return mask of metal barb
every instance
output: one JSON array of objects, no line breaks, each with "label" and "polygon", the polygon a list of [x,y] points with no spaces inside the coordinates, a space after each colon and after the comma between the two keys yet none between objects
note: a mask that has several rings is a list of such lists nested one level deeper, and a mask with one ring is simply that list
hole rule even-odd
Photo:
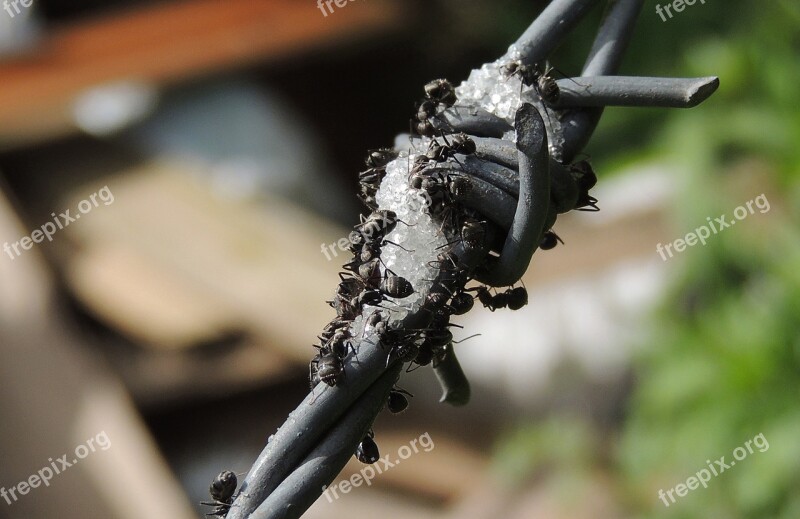
[{"label": "metal barb", "polygon": [[466,405],[469,401],[471,393],[469,382],[460,365],[457,358],[452,343],[443,349],[439,356],[434,360],[433,369],[443,391],[440,402],[445,402],[454,406],[461,406]]},{"label": "metal barb", "polygon": [[544,122],[537,109],[533,105],[525,103],[517,112],[515,119],[515,126],[517,130],[517,147],[519,151],[519,196],[515,215],[500,256],[496,261],[487,257],[488,267],[480,269],[476,274],[476,279],[491,286],[507,286],[516,283],[526,270],[541,238],[549,208],[550,196],[549,153]]},{"label": "metal barb", "polygon": [[560,91],[560,99],[552,106],[561,108],[574,107],[592,107],[615,106],[644,107],[690,108],[698,105],[715,92],[719,85],[719,79],[715,77],[690,78],[632,77],[626,76],[594,76],[557,80]]}]

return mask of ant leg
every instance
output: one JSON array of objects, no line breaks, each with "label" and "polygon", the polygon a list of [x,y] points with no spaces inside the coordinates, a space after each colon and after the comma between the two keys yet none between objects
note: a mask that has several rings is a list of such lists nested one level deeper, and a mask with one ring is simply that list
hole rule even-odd
[{"label": "ant leg", "polygon": [[474,334],[466,338],[462,339],[458,341],[452,341],[452,344],[458,344],[467,340],[481,335],[480,333],[476,333],[478,334]]},{"label": "ant leg", "polygon": [[[309,401],[309,405],[313,405],[319,397],[323,394],[324,394],[325,388],[325,387],[323,387],[319,394],[314,396],[310,402]],[[313,389],[312,388],[312,393],[313,395],[315,388],[321,384],[325,386],[325,384],[321,382]]]},{"label": "ant leg", "polygon": [[354,359],[355,364],[360,364],[360,360],[358,359],[357,352],[356,348],[353,346],[352,342],[348,340],[347,343],[347,347],[346,345],[347,350],[351,351]]},{"label": "ant leg", "polygon": [[409,250],[394,242],[384,239],[381,244],[382,245],[389,244],[394,245],[409,253],[413,253],[416,251],[414,250]]},{"label": "ant leg", "polygon": [[[405,372],[409,373],[413,372],[422,367],[424,367],[420,364],[417,364],[417,366],[413,367],[414,362],[410,362]],[[410,395],[411,394],[404,391],[403,392],[411,396],[414,396]]]}]

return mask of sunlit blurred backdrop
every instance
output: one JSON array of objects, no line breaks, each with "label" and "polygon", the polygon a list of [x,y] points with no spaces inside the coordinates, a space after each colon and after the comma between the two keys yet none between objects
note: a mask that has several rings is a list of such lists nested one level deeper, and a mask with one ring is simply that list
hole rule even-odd
[{"label": "sunlit blurred backdrop", "polygon": [[[186,518],[202,516],[209,482],[224,468],[244,474],[268,438],[306,394],[311,344],[334,312],[327,305],[345,257],[322,252],[358,221],[357,176],[367,150],[389,145],[405,130],[424,83],[439,76],[459,82],[484,61],[495,60],[548,2],[519,0],[355,0],[324,15],[313,0],[58,1],[34,0],[0,10],[0,264],[0,518]],[[646,1],[622,75],[720,76],[720,91],[692,110],[608,108],[586,152],[597,172],[601,212],[564,216],[555,228],[566,244],[536,254],[525,279],[531,303],[520,311],[476,309],[462,319],[456,339],[482,334],[456,346],[473,388],[473,402],[461,409],[438,404],[439,388],[428,367],[403,375],[400,385],[413,394],[409,412],[380,416],[374,431],[382,453],[391,454],[427,434],[431,444],[366,485],[315,503],[308,518],[568,518],[673,517],[800,518],[800,203],[799,5],[792,0],[759,1],[698,2],[664,21]],[[602,13],[595,10],[550,61],[565,75],[578,73]],[[677,253],[673,242],[724,214],[730,222],[750,202],[746,218]],[[354,459],[340,479],[363,468]],[[657,250],[672,243],[672,257]]]}]

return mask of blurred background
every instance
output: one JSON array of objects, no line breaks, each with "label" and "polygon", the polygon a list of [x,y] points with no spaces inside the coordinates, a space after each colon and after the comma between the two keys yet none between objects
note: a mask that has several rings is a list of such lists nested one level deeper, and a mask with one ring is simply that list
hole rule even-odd
[{"label": "blurred background", "polygon": [[[324,15],[311,0],[113,0],[38,0],[0,10],[0,242],[13,245],[0,256],[0,488],[17,494],[0,497],[0,518],[190,518],[202,516],[209,483],[222,469],[245,473],[267,439],[307,393],[308,365],[316,335],[335,313],[323,302],[333,294],[342,257],[327,259],[321,247],[339,240],[358,219],[357,176],[367,150],[389,145],[405,130],[425,82],[438,76],[461,82],[471,69],[500,56],[547,2],[523,0],[358,0]],[[797,101],[800,6],[794,0],[695,3],[664,23],[647,1],[621,71],[622,75],[720,76],[721,88],[705,104],[690,110],[608,108],[587,151],[600,178],[596,193],[602,212],[564,215],[554,227],[566,245],[537,253],[525,279],[531,303],[517,312],[476,309],[462,319],[456,338],[482,334],[456,346],[475,395],[467,408],[439,405],[439,387],[428,367],[403,375],[400,385],[414,394],[409,411],[396,417],[383,412],[374,428],[382,454],[392,454],[427,432],[435,446],[331,502],[321,497],[306,517],[329,518],[641,517],[800,518],[800,213],[800,105]],[[664,261],[656,249],[761,195],[770,207]],[[657,492],[671,489],[761,433],[769,445],[666,507]],[[550,60],[565,75],[578,73],[602,14],[598,8]],[[82,217],[43,240],[33,232],[68,210]],[[77,454],[83,458],[43,486],[30,477]],[[341,479],[363,467],[353,460]]]}]

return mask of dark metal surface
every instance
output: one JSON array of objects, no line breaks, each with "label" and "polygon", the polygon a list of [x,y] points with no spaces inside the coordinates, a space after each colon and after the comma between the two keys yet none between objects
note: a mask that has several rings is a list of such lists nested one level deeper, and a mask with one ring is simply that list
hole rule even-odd
[{"label": "dark metal surface", "polygon": [[550,194],[549,155],[546,131],[542,117],[533,105],[525,104],[518,110],[515,120],[517,135],[517,148],[519,152],[519,195],[515,214],[499,258],[487,258],[487,265],[476,272],[476,280],[495,287],[512,285],[517,282],[526,270],[541,238],[549,208]]},{"label": "dark metal surface", "polygon": [[[632,35],[638,15],[645,0],[611,0],[609,4],[583,68],[581,76],[586,77],[615,74],[618,70]],[[563,135],[565,142],[562,152],[561,162],[571,162],[578,153],[586,146],[603,113],[603,108],[590,108],[571,111],[562,118]]]},{"label": "dark metal surface", "polygon": [[523,62],[533,64],[546,60],[552,53],[566,38],[569,33],[574,27],[587,13],[593,7],[601,3],[601,0],[553,0],[542,12],[519,38],[515,44]]},{"label": "dark metal surface", "polygon": [[323,488],[330,485],[349,460],[357,445],[370,428],[376,416],[384,406],[390,390],[396,382],[402,368],[402,363],[397,362],[380,377],[348,410],[342,419],[330,429],[317,445],[280,484],[249,517],[253,519],[263,519],[274,518],[291,519],[298,518],[320,495]]},{"label": "dark metal surface", "polygon": [[513,127],[504,120],[482,109],[473,107],[454,106],[445,110],[431,121],[436,129],[447,133],[464,132],[476,136],[501,138],[505,132],[513,131]]},{"label": "dark metal surface", "polygon": [[560,99],[551,106],[560,108],[618,106],[641,107],[690,108],[698,105],[715,92],[719,85],[719,81],[717,77],[694,78],[670,78],[611,76],[594,76],[563,79],[557,81],[560,91]]},{"label": "dark metal surface", "polygon": [[[456,104],[429,119],[440,133],[465,132],[474,138],[477,153],[431,165],[430,171],[470,177],[471,190],[458,194],[458,202],[484,216],[488,222],[485,243],[478,248],[468,248],[462,240],[452,246],[459,259],[458,267],[440,270],[435,287],[467,272],[486,284],[497,286],[513,285],[526,270],[544,232],[552,227],[558,214],[574,208],[579,193],[570,163],[586,145],[606,105],[685,107],[693,106],[710,96],[719,84],[716,78],[679,79],[615,77],[644,0],[610,0],[580,77],[557,81],[562,96],[545,114],[529,103],[522,106],[512,127],[507,121],[474,106]],[[359,361],[349,357],[345,362],[346,380],[335,388],[319,384],[276,432],[250,470],[227,517],[231,519],[297,518],[307,509],[338,474],[386,401],[386,397],[404,364],[395,359],[387,363],[388,350],[369,335],[352,338]],[[522,61],[531,64],[542,64],[576,25],[600,0],[553,0],[516,42]],[[434,361],[434,371],[443,389],[442,401],[461,406],[469,401],[469,384],[450,343]],[[564,142],[560,149],[549,150],[543,117],[559,119]],[[433,314],[424,308],[396,324],[407,330],[424,329],[430,321]],[[516,130],[517,144],[505,139],[511,130]],[[495,258],[488,255],[490,247],[501,254]]]}]

